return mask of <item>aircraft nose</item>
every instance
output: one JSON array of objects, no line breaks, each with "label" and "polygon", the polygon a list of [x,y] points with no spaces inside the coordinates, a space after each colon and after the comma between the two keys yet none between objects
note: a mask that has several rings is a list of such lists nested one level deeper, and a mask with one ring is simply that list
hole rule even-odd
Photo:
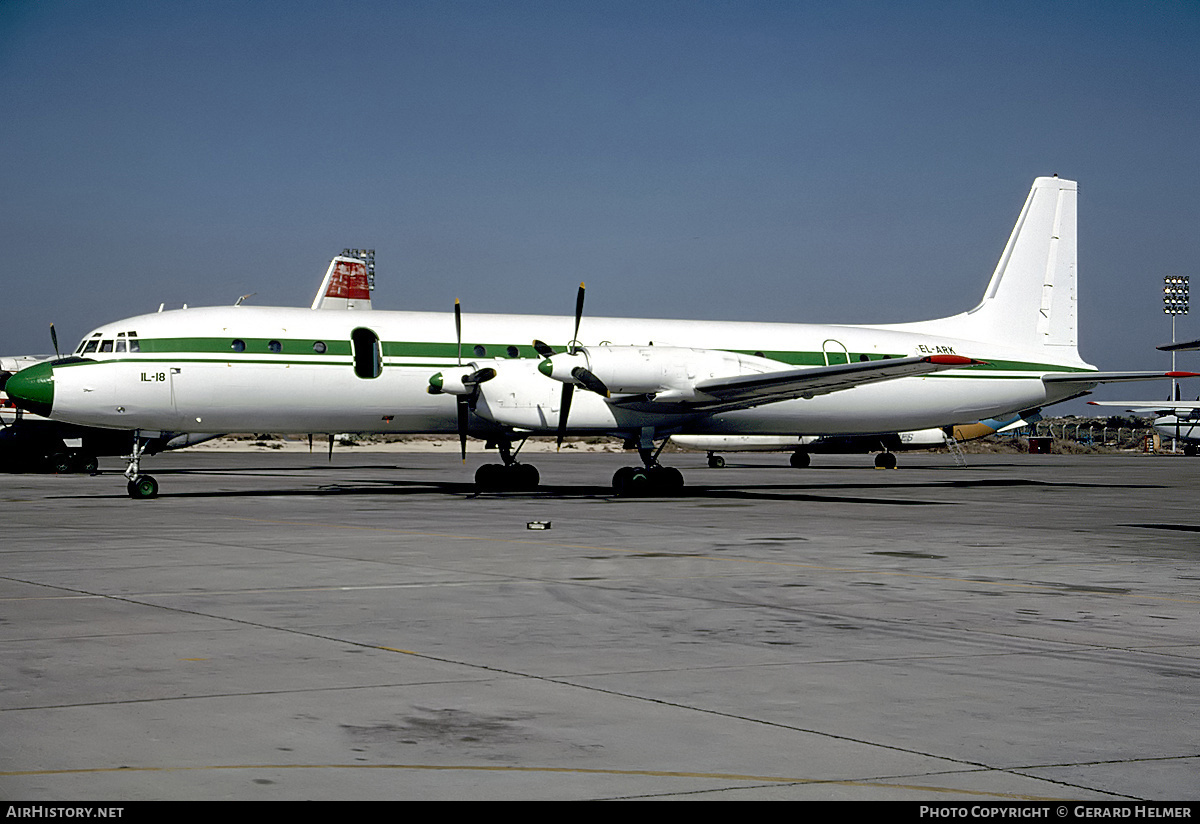
[{"label": "aircraft nose", "polygon": [[4,390],[16,407],[49,418],[53,407],[54,386],[53,367],[51,363],[41,363],[27,368],[10,376],[5,384]]}]

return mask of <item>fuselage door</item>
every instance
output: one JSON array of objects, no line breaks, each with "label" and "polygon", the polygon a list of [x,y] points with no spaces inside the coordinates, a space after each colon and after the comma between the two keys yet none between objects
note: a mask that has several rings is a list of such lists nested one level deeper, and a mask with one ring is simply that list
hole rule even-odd
[{"label": "fuselage door", "polygon": [[367,379],[379,377],[382,370],[382,360],[380,342],[377,334],[368,328],[359,327],[352,331],[351,336],[354,370],[358,377]]}]

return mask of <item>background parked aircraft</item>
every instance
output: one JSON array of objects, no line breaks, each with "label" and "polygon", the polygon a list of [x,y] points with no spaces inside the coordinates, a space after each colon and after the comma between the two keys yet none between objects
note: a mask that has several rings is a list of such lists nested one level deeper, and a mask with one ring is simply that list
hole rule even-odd
[{"label": "background parked aircraft", "polygon": [[878,453],[874,462],[877,468],[893,468],[897,467],[896,452],[946,447],[955,450],[959,442],[979,438],[1039,420],[1040,414],[1030,414],[1023,416],[1010,416],[1003,420],[991,419],[968,425],[912,431],[863,435],[817,436],[702,436],[672,435],[671,442],[685,449],[708,452],[709,467],[720,468],[726,464],[722,454],[741,452],[791,452],[789,462],[792,467],[805,468],[811,465],[811,454],[853,454]]}]

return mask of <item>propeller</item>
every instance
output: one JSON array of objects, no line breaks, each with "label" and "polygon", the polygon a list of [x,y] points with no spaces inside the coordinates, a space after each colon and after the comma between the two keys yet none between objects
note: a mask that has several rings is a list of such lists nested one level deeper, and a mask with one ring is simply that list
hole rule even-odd
[{"label": "propeller", "polygon": [[[571,380],[563,380],[557,436],[557,448],[560,449],[567,430],[570,410],[576,385],[606,397],[610,397],[610,392],[602,380],[582,365],[576,365],[570,371]],[[570,356],[578,355],[584,348],[579,341],[579,331],[582,317],[585,294],[585,284],[581,282],[577,293],[574,320],[574,331],[565,353]],[[547,361],[540,365],[538,370],[551,377],[554,368],[548,361],[557,354],[553,348],[541,340],[533,340],[533,349]]]},{"label": "propeller", "polygon": [[50,334],[52,343],[55,353],[56,360],[61,359],[61,355],[59,351],[59,347],[55,328],[53,322],[50,325]]},{"label": "propeller", "polygon": [[[466,462],[466,447],[469,424],[469,415],[472,401],[477,397],[479,385],[496,377],[497,373],[495,369],[486,367],[477,370],[461,379],[464,386],[471,387],[473,391],[463,394],[456,394],[457,427],[460,444],[460,450],[463,462]],[[460,301],[456,298],[454,308],[458,366],[462,367],[462,322]]]}]

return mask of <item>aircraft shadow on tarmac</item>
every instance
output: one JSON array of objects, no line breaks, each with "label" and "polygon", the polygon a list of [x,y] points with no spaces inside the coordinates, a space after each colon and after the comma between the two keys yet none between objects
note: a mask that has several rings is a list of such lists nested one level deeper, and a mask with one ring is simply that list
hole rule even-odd
[{"label": "aircraft shadow on tarmac", "polygon": [[[955,505],[956,500],[895,498],[896,493],[1012,487],[1089,489],[1152,489],[1165,487],[1151,484],[1107,483],[1032,480],[1016,478],[916,479],[909,481],[895,479],[894,475],[881,482],[848,482],[843,479],[833,482],[746,484],[691,483],[675,494],[619,497],[610,485],[543,484],[531,491],[479,491],[474,482],[413,479],[352,478],[314,486],[301,486],[307,474],[329,472],[325,467],[265,468],[158,470],[157,475],[181,478],[187,475],[244,479],[261,478],[265,481],[259,488],[234,490],[187,490],[184,484],[175,484],[158,496],[163,499],[236,498],[300,496],[437,495],[506,499],[617,499],[630,502],[647,501],[713,499],[845,503],[904,506],[934,506]],[[67,498],[128,497],[122,485],[116,482],[120,472],[97,472],[112,479],[98,480],[102,484],[115,483],[111,491],[98,489],[96,494],[54,496]],[[337,466],[338,473],[359,471],[409,473],[431,473],[428,468],[373,466]],[[873,490],[888,494],[873,496]]]}]

